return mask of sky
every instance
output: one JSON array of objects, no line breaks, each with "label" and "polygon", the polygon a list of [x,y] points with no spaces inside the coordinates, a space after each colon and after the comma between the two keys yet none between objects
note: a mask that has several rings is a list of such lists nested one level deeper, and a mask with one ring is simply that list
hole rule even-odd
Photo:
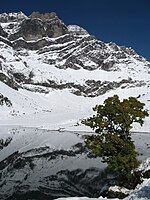
[{"label": "sky", "polygon": [[58,16],[66,25],[75,24],[80,26],[86,29],[90,34],[94,35],[98,39],[105,42],[113,42],[119,45],[128,47],[132,47],[136,52],[144,57],[150,62],[150,0],[23,0],[0,0],[0,13],[7,12],[16,12],[21,11],[25,13],[26,15],[30,15],[33,11],[39,11],[40,13],[51,12],[55,12]]}]

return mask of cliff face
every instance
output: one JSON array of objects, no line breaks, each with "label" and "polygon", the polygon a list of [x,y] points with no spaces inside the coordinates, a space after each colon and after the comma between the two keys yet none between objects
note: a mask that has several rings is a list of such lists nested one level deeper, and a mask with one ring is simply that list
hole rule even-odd
[{"label": "cliff face", "polygon": [[67,28],[56,15],[56,14],[53,13],[42,15],[38,13],[34,13],[28,18],[26,18],[18,24],[17,25],[16,29],[13,34],[10,34],[9,39],[11,40],[15,40],[21,37],[25,40],[28,41],[37,40],[42,38],[43,37],[49,37],[53,38],[58,37],[67,33],[68,32]]},{"label": "cliff face", "polygon": [[[1,63],[2,73],[5,72],[12,81],[11,86],[17,85],[19,87],[24,87],[24,83],[28,84],[44,86],[56,89],[64,89],[68,88],[72,90],[72,92],[78,95],[89,96],[93,97],[101,95],[112,89],[120,87],[126,87],[125,84],[131,87],[138,86],[146,84],[145,80],[136,78],[136,74],[145,73],[147,78],[150,64],[143,58],[137,54],[130,48],[120,47],[113,43],[106,43],[99,41],[82,28],[74,25],[67,26],[59,19],[55,13],[50,13],[42,14],[35,12],[28,17],[21,13],[1,14],[0,17],[1,24],[0,28],[1,54]],[[37,76],[36,69],[38,68],[33,65],[39,65],[41,64],[47,68],[47,75],[49,72],[53,76],[47,76],[41,81],[36,82]],[[64,76],[70,75],[72,80],[64,80],[66,77],[59,77],[63,70],[58,70],[59,76],[55,74],[53,69],[63,69]],[[83,80],[79,79],[77,75],[80,70],[84,78],[84,74],[90,74]],[[116,74],[115,79],[109,78],[110,72]],[[72,69],[76,75],[69,74],[68,69]],[[106,79],[101,76],[102,73],[109,74]],[[44,72],[40,69],[39,76],[42,77]],[[11,54],[12,59],[10,61],[8,54]],[[35,60],[35,63],[30,64],[31,60]],[[7,65],[7,68],[2,66]],[[17,69],[20,64],[19,70]]]}]

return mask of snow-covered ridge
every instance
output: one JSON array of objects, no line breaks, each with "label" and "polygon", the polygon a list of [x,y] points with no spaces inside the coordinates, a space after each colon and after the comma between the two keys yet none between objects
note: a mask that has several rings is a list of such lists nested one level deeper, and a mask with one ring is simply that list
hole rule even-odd
[{"label": "snow-covered ridge", "polygon": [[89,35],[89,33],[83,28],[79,26],[75,25],[70,25],[66,28],[68,28],[69,32],[71,32],[75,34],[82,35],[82,34],[85,35]]}]

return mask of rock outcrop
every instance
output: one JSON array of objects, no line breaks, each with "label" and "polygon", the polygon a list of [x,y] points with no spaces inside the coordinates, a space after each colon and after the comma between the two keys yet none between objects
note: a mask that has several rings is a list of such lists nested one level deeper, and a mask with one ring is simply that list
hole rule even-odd
[{"label": "rock outcrop", "polygon": [[30,18],[25,19],[19,24],[18,25],[17,30],[13,35],[12,33],[9,37],[10,40],[15,40],[21,37],[25,40],[27,41],[31,41],[33,40],[35,41],[44,37],[56,38],[65,34],[68,33],[68,29],[56,15],[55,13],[39,14],[41,13],[35,12],[28,17]]}]

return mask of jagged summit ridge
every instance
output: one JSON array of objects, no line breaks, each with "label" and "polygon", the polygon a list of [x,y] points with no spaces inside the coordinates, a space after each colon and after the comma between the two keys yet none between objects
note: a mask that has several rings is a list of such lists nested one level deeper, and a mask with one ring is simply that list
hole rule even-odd
[{"label": "jagged summit ridge", "polygon": [[27,17],[24,13],[20,11],[20,12],[6,13],[4,13],[0,14],[0,23],[16,22],[18,22],[27,18]]},{"label": "jagged summit ridge", "polygon": [[[18,13],[8,13],[8,14],[4,13],[0,15],[1,26],[0,26],[0,34],[2,37],[7,38],[9,40],[12,41],[12,44],[17,44],[13,46],[16,47],[20,48],[28,48],[32,50],[36,49],[36,50],[42,47],[47,46],[47,42],[48,42],[47,38],[56,38],[56,42],[57,42],[57,37],[64,36],[61,41],[61,39],[58,38],[58,45],[59,43],[65,43],[73,40],[76,40],[77,42],[81,42],[81,46],[83,42],[85,43],[85,41],[83,41],[83,36],[86,41],[86,47],[88,45],[88,41],[95,39],[95,43],[97,43],[98,44],[98,42],[94,36],[90,36],[89,33],[84,29],[79,26],[75,25],[66,26],[58,17],[55,12],[40,14],[39,12],[34,12],[30,16],[27,17],[25,14],[23,14],[22,12],[18,12]],[[120,48],[122,52],[118,53],[119,54],[118,57],[125,58],[126,56],[124,53],[135,55],[136,54],[137,57],[139,57],[138,55],[131,49],[130,48],[122,47],[121,48],[115,44],[114,43],[109,43],[108,47],[103,42],[99,41],[99,44],[102,45],[97,47],[97,50],[98,48],[104,49],[109,48],[110,49],[110,51],[120,51]],[[44,43],[43,45],[36,45],[38,42],[40,43],[39,40],[47,40],[47,42],[41,42],[41,44]],[[36,42],[31,45],[31,42]],[[82,41],[79,40],[82,39]],[[90,45],[90,42],[89,42],[89,45]],[[142,59],[142,57],[140,57]],[[19,42],[18,42],[19,39]],[[95,44],[94,45],[95,46]]]},{"label": "jagged summit ridge", "polygon": [[[28,17],[23,14],[24,13],[19,13],[1,14],[0,19],[2,27],[7,34],[7,38],[12,41],[13,41],[21,37],[25,40],[27,41],[36,40],[47,36],[48,37],[54,38],[62,35],[67,33],[68,32],[67,28],[58,17],[57,17],[55,13],[51,13],[41,14],[37,12],[34,12]],[[4,35],[5,34],[1,35],[4,36]]]},{"label": "jagged summit ridge", "polygon": [[42,20],[43,21],[49,21],[55,18],[57,18],[58,20],[58,18],[55,12],[47,13],[42,14],[38,12],[34,12],[28,17],[33,18],[37,18]]}]

